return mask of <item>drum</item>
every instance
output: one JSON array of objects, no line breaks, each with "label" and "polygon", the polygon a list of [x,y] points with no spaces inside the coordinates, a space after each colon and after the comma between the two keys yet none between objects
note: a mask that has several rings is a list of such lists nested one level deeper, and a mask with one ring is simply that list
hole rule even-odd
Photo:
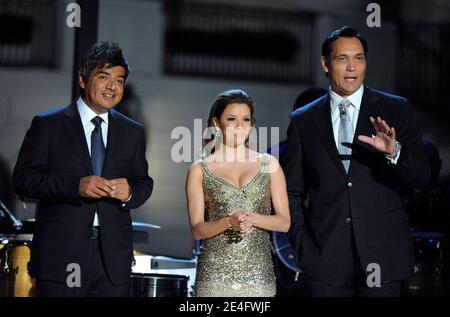
[{"label": "drum", "polygon": [[188,289],[187,285],[189,277],[180,275],[159,274],[151,273],[131,273],[131,297],[187,297],[188,293]]},{"label": "drum", "polygon": [[296,273],[302,273],[301,269],[297,265],[294,258],[294,254],[291,246],[288,240],[286,233],[278,232],[273,231],[272,236],[272,241],[274,248],[274,250],[278,257],[285,266],[291,270]]},{"label": "drum", "polygon": [[13,227],[11,223],[9,222],[0,222],[0,232],[5,235],[8,236],[13,236],[19,234],[21,235],[26,234],[31,234],[31,236],[34,232],[35,219],[29,219],[27,220],[21,220],[22,224],[22,226],[19,230]]},{"label": "drum", "polygon": [[409,279],[408,290],[409,296],[446,296],[445,284],[442,273],[444,268],[444,244],[446,244],[446,238],[445,234],[439,232],[425,231],[416,231],[412,233],[414,245],[415,261],[414,270],[414,274],[410,280]]},{"label": "drum", "polygon": [[0,249],[0,297],[33,297],[35,293],[35,284],[28,271],[28,264],[30,260],[30,249],[31,239],[23,239],[19,236],[15,236],[14,239],[3,238],[2,246]]},{"label": "drum", "polygon": [[274,254],[273,259],[274,266],[276,277],[276,297],[287,297],[308,296],[305,287],[305,277],[301,269],[297,265],[294,258],[294,252],[288,240],[286,233],[278,232],[272,232],[272,242]]}]

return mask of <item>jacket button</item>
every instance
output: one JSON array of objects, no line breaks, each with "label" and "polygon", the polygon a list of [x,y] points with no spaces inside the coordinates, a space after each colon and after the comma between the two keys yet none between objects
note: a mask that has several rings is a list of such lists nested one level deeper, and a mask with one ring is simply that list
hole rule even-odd
[{"label": "jacket button", "polygon": [[346,223],[350,223],[351,222],[351,218],[348,217],[345,219]]},{"label": "jacket button", "polygon": [[350,182],[346,185],[350,188],[352,187],[352,183]]}]

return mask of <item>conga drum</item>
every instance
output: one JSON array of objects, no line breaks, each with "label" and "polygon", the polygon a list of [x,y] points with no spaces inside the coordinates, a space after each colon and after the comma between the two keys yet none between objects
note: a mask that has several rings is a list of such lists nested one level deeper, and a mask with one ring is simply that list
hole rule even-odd
[{"label": "conga drum", "polygon": [[30,251],[31,239],[28,238],[28,235],[17,235],[12,238],[2,240],[0,251],[0,297],[33,297],[35,293],[35,283],[33,278],[29,275],[28,266],[30,259]]},{"label": "conga drum", "polygon": [[130,293],[131,297],[188,297],[188,288],[187,286],[189,277],[182,275],[163,274],[145,273],[131,273],[131,286]]}]

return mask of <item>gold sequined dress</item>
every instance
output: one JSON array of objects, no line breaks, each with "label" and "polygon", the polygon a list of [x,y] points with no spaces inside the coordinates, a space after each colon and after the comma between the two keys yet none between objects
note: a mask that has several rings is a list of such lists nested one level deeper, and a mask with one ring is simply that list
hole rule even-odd
[{"label": "gold sequined dress", "polygon": [[[212,238],[203,240],[200,254],[197,263],[195,287],[195,296],[248,297],[263,296],[267,297],[275,295],[276,287],[275,275],[271,256],[269,235],[267,231],[256,228],[251,233],[239,239],[228,230]],[[267,170],[268,156],[264,154],[260,156],[261,169],[248,183],[241,188],[236,187],[227,181],[212,174],[203,160],[198,161],[203,173],[203,187],[205,203],[205,213],[208,221],[218,220],[228,215],[234,210],[242,210],[267,215],[271,214],[270,176]]]}]

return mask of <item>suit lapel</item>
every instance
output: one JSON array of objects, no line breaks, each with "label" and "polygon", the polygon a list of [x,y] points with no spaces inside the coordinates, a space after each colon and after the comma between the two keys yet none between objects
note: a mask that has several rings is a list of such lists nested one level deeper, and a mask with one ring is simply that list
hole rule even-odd
[{"label": "suit lapel", "polygon": [[84,132],[81,121],[80,116],[78,112],[76,103],[74,102],[68,106],[64,112],[66,117],[64,123],[72,139],[72,141],[79,154],[81,160],[85,168],[89,175],[93,174],[92,166]]},{"label": "suit lapel", "polygon": [[347,175],[341,160],[338,153],[334,137],[332,126],[331,115],[330,98],[329,93],[319,105],[315,108],[314,119],[318,132],[321,138],[324,145],[336,166],[344,177]]},{"label": "suit lapel", "polygon": [[120,122],[117,117],[115,110],[110,110],[108,117],[109,122],[108,125],[108,131],[106,151],[105,160],[103,168],[103,172],[102,175],[106,178],[111,167],[112,162],[114,159],[114,153],[118,153],[120,151],[116,150],[120,147],[120,139],[117,133],[120,128],[119,126]]},{"label": "suit lapel", "polygon": [[[379,98],[369,87],[365,86],[363,95],[361,103],[360,111],[356,128],[354,136],[353,145],[353,154],[358,154],[358,152],[364,149],[374,152],[372,147],[358,140],[358,136],[361,135],[370,136],[375,133],[372,123],[370,121],[370,116],[375,117],[379,115],[379,111],[378,110],[379,104],[378,102]],[[351,163],[350,168],[351,170]]]}]

